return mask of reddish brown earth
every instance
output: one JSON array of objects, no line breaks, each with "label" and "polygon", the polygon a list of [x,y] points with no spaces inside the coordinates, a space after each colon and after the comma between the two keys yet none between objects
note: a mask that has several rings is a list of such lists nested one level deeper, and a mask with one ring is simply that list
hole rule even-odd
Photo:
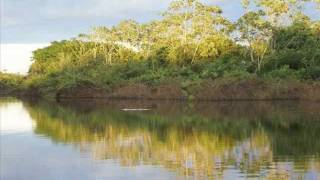
[{"label": "reddish brown earth", "polygon": [[173,85],[164,85],[151,87],[143,84],[136,84],[132,85],[124,85],[117,87],[113,88],[112,90],[108,90],[96,88],[77,88],[61,91],[57,95],[58,98],[108,98],[129,99],[159,99],[157,100],[165,99],[169,100],[170,99],[185,99],[186,97],[184,96],[180,87]]},{"label": "reddish brown earth", "polygon": [[287,82],[283,83],[275,82],[267,82],[260,80],[256,80],[226,81],[220,81],[217,80],[213,81],[206,81],[199,85],[185,89],[176,84],[170,84],[155,86],[150,86],[142,84],[131,84],[115,87],[110,90],[84,87],[65,90],[57,93],[57,99],[70,98],[102,98],[125,99],[138,99],[161,100],[186,100],[190,99],[195,100],[209,101],[232,100],[305,100],[320,101],[320,83],[313,82],[309,83],[295,82]]}]

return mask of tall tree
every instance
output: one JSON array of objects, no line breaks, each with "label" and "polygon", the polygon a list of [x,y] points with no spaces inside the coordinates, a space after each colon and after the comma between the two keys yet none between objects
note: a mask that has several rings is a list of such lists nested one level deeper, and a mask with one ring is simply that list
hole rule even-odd
[{"label": "tall tree", "polygon": [[171,50],[169,54],[170,59],[174,62],[178,61],[182,59],[188,62],[194,63],[200,59],[205,59],[217,57],[221,52],[220,46],[229,46],[230,42],[227,35],[232,26],[230,22],[222,16],[222,12],[221,8],[204,4],[197,0],[178,0],[173,2],[164,15],[164,21],[167,28],[166,29],[164,37],[168,37],[167,40]]},{"label": "tall tree", "polygon": [[249,52],[251,61],[256,64],[256,71],[259,72],[264,62],[264,59],[267,52],[269,48],[270,42],[272,35],[272,31],[270,23],[264,19],[265,14],[262,10],[257,12],[248,12],[241,17],[238,21],[237,23],[238,27],[238,29],[241,35],[241,39],[242,43],[248,45]]},{"label": "tall tree", "polygon": [[119,36],[115,27],[111,28],[103,27],[97,27],[92,29],[92,32],[88,35],[84,36],[84,41],[94,42],[96,47],[97,51],[101,51],[104,57],[106,64],[111,65],[113,62],[113,57],[117,54],[118,50],[118,46],[117,42],[119,42]]}]

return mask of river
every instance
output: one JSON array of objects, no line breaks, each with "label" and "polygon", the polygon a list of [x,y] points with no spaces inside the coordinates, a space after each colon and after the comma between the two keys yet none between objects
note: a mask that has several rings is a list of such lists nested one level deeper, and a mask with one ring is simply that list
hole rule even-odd
[{"label": "river", "polygon": [[[20,100],[13,98],[0,98],[0,141],[1,149],[0,180],[23,179],[29,180],[92,179],[229,179],[305,179],[316,180],[320,179],[320,103],[288,101],[268,102],[210,102],[188,103],[169,101],[130,101],[126,100],[103,101],[83,100],[75,101],[67,100],[59,103],[42,100]],[[130,109],[142,109],[145,111],[130,111]]]}]

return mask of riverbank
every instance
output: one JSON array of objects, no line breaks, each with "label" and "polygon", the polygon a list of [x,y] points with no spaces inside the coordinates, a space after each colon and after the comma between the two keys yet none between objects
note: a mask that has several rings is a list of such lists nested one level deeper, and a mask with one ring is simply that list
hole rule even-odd
[{"label": "riverbank", "polygon": [[23,89],[22,86],[24,79],[24,77],[20,75],[15,74],[11,74],[5,73],[0,72],[0,96],[8,96],[13,95],[15,96],[23,92],[21,90]]},{"label": "riverbank", "polygon": [[320,101],[320,83],[318,82],[279,81],[267,81],[256,79],[245,80],[225,79],[220,79],[216,80],[208,80],[196,85],[185,88],[173,83],[169,83],[155,86],[148,85],[141,83],[120,85],[109,89],[84,87],[80,87],[62,90],[56,93],[56,99],[75,98],[75,99],[82,98],[100,98],[123,99],[138,99],[161,100],[185,100],[208,101],[226,101],[233,100],[237,101],[242,100],[299,100]]},{"label": "riverbank", "polygon": [[65,87],[60,89],[48,86],[27,86],[28,79],[24,77],[14,79],[10,78],[0,81],[0,96],[37,97],[43,97],[60,100],[61,99],[81,99],[85,98],[94,99],[134,99],[155,100],[212,101],[236,101],[279,100],[297,100],[320,101],[320,81],[285,79],[270,79],[255,77],[249,77],[245,78],[237,77],[222,78],[192,81],[185,80],[181,82],[177,80],[165,81],[158,84],[150,84],[141,82],[125,81],[114,85],[104,86],[97,86],[81,84],[77,86]]}]

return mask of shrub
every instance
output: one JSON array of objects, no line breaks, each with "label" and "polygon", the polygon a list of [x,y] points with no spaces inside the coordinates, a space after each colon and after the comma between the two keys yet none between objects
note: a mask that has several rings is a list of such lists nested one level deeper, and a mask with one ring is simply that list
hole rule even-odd
[{"label": "shrub", "polygon": [[204,78],[210,78],[214,79],[216,78],[225,76],[226,74],[230,74],[230,72],[245,72],[249,73],[248,70],[251,64],[248,61],[237,58],[237,57],[230,56],[232,57],[227,57],[229,56],[219,59],[212,63],[206,65],[201,74],[201,77]]},{"label": "shrub", "polygon": [[282,66],[280,69],[276,69],[269,72],[263,75],[265,76],[265,77],[273,79],[300,79],[302,77],[301,72],[300,72],[296,70],[290,69],[288,65],[284,65],[286,66]]},{"label": "shrub", "polygon": [[23,78],[25,78],[21,75],[11,74],[5,73],[1,73],[0,71],[0,89],[15,90],[21,89],[22,87]]}]

